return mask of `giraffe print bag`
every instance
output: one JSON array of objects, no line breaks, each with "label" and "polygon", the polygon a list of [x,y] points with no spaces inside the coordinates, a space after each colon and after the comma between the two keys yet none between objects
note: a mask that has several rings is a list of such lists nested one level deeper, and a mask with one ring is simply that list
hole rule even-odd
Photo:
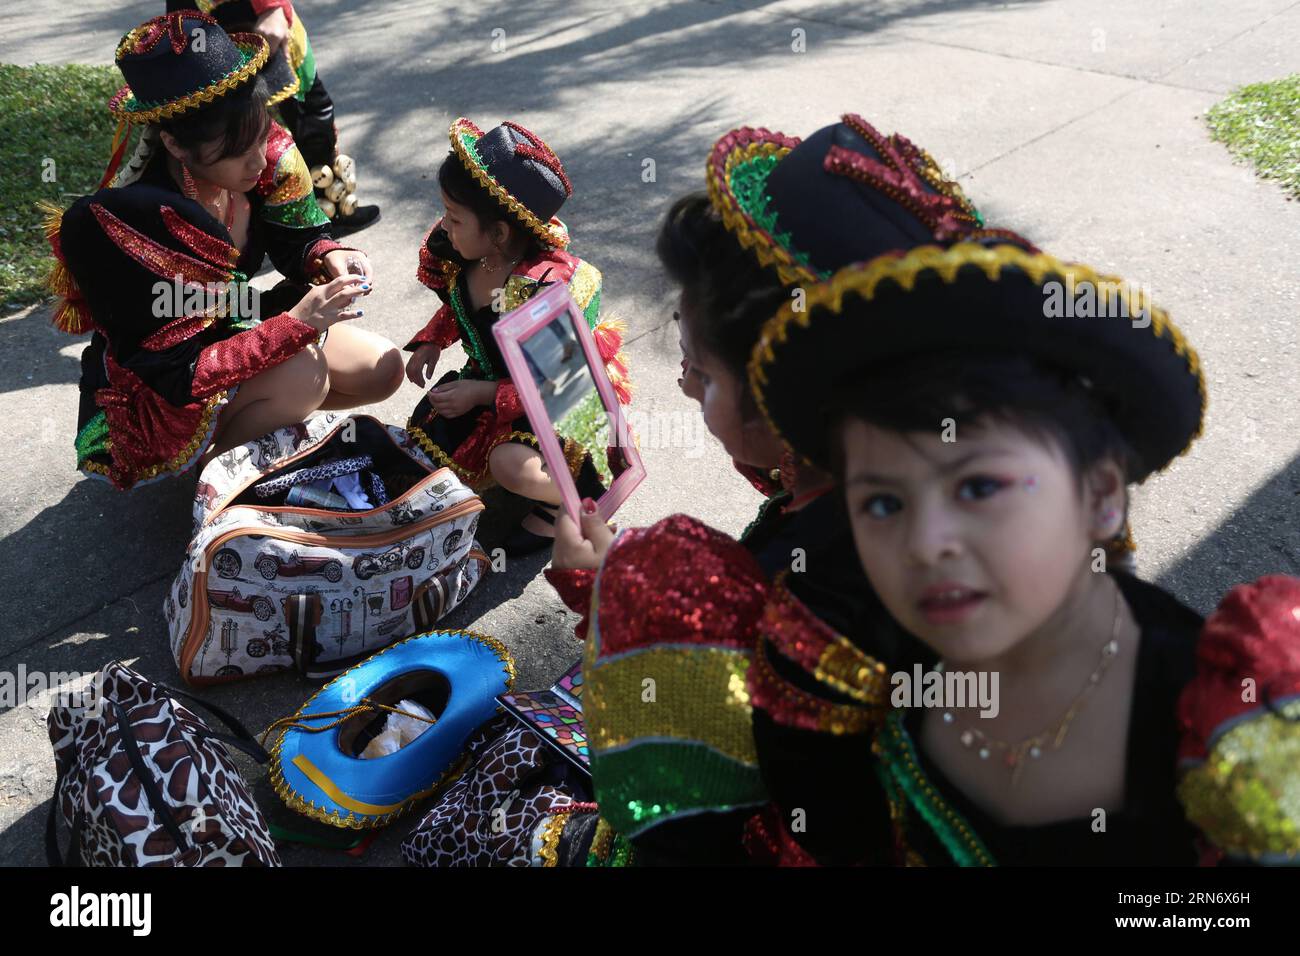
[{"label": "giraffe print bag", "polygon": [[[58,700],[46,719],[58,770],[47,822],[47,856],[51,865],[81,865],[111,867],[158,866],[280,866],[280,859],[268,828],[227,748],[235,747],[264,764],[270,757],[234,718],[214,706],[152,682],[116,661],[99,671],[88,692],[73,700]],[[185,697],[211,711],[231,733],[217,734],[195,713],[176,698]],[[57,819],[61,816],[70,834],[66,851],[60,850]]]},{"label": "giraffe print bag", "polygon": [[[180,570],[163,604],[172,648],[182,680],[191,685],[212,684],[293,669],[312,679],[328,679],[393,643],[425,631],[464,600],[490,564],[474,537],[483,503],[448,467],[436,468],[406,431],[368,416],[328,412],[225,452],[206,466],[197,484],[194,534]],[[371,461],[384,494],[372,493],[369,510],[335,510],[291,504],[287,483],[306,469],[322,470],[359,457]]]}]

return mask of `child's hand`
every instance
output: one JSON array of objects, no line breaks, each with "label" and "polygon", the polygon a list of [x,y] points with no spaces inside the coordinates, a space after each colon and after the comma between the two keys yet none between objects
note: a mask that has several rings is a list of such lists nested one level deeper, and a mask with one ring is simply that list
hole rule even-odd
[{"label": "child's hand", "polygon": [[456,380],[431,389],[428,393],[431,406],[442,417],[454,418],[464,414],[474,407],[493,404],[495,396],[496,383],[471,380]]},{"label": "child's hand", "polygon": [[552,566],[557,569],[596,569],[600,567],[614,539],[614,531],[597,515],[594,501],[588,498],[583,500],[580,530],[568,515],[562,512],[556,521],[555,542],[553,549]]},{"label": "child's hand", "polygon": [[406,373],[409,380],[418,387],[423,387],[432,375],[436,367],[441,351],[440,347],[433,343],[426,343],[417,347],[408,361],[406,368]]}]

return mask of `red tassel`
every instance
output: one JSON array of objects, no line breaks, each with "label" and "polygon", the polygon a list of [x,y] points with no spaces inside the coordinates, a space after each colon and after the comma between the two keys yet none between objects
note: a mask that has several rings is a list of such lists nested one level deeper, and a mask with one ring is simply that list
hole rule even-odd
[{"label": "red tassel", "polygon": [[593,336],[602,360],[607,363],[616,356],[622,346],[624,326],[620,323],[613,320],[607,320],[597,324],[593,330]]}]

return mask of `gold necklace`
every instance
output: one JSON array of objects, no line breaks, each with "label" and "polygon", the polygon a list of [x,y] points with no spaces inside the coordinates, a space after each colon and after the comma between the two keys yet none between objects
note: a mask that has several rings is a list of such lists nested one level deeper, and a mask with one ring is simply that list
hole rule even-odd
[{"label": "gold necklace", "polygon": [[488,265],[488,256],[483,256],[478,262],[481,269],[488,275],[494,275],[506,269],[511,269],[521,261],[522,257],[514,260],[506,265],[499,266],[495,268]]},{"label": "gold necklace", "polygon": [[[1115,604],[1114,619],[1110,639],[1102,646],[1099,661],[1080,691],[1060,718],[1045,730],[1014,744],[991,737],[974,728],[964,728],[959,738],[964,747],[977,753],[980,759],[987,760],[996,751],[1003,753],[1003,764],[1012,771],[1012,786],[1016,785],[1028,759],[1036,760],[1041,757],[1045,749],[1058,750],[1063,744],[1074,719],[1085,704],[1118,654],[1119,646],[1118,634],[1120,622],[1121,594],[1119,587],[1112,582],[1115,589]],[[955,716],[949,711],[944,711],[941,719],[949,726],[955,722]],[[937,668],[941,672],[945,666],[941,661]]]}]

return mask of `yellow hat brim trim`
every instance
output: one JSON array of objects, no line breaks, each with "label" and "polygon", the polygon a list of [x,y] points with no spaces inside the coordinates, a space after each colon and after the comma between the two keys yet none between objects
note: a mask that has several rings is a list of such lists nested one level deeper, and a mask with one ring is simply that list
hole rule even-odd
[{"label": "yellow hat brim trim", "polygon": [[232,39],[241,50],[255,49],[242,65],[220,80],[203,89],[161,106],[143,110],[130,109],[129,104],[135,102],[134,94],[129,86],[123,86],[110,101],[109,110],[111,115],[120,121],[135,124],[156,123],[186,111],[207,105],[256,76],[266,63],[269,55],[269,48],[265,39],[256,34],[231,34]]},{"label": "yellow hat brim trim", "polygon": [[1179,455],[1184,454],[1202,434],[1208,396],[1199,356],[1167,314],[1151,302],[1144,288],[1135,289],[1117,277],[1099,274],[1085,265],[1065,262],[1045,253],[1031,253],[1012,245],[987,246],[963,242],[948,247],[920,246],[901,256],[888,255],[840,269],[828,280],[808,286],[803,297],[791,297],[763,327],[748,362],[749,386],[764,419],[776,434],[780,435],[766,403],[767,368],[776,361],[778,349],[789,341],[791,326],[809,328],[815,312],[841,315],[848,297],[870,302],[885,282],[910,292],[921,275],[934,274],[946,284],[955,283],[959,271],[966,266],[978,267],[990,281],[998,281],[1007,269],[1023,273],[1039,284],[1052,274],[1072,280],[1075,285],[1092,284],[1099,296],[1113,297],[1122,307],[1115,310],[1117,316],[1150,315],[1149,333],[1169,342],[1195,378],[1200,399],[1200,413],[1197,428]]},{"label": "yellow hat brim trim", "polygon": [[737,165],[768,157],[783,159],[793,148],[774,142],[754,142],[732,151],[726,158],[721,178],[712,162],[706,165],[706,181],[711,204],[720,216],[725,227],[734,235],[743,247],[752,250],[763,267],[774,268],[784,285],[810,284],[822,281],[812,271],[797,262],[791,253],[780,246],[740,208],[731,187],[731,173]]}]

